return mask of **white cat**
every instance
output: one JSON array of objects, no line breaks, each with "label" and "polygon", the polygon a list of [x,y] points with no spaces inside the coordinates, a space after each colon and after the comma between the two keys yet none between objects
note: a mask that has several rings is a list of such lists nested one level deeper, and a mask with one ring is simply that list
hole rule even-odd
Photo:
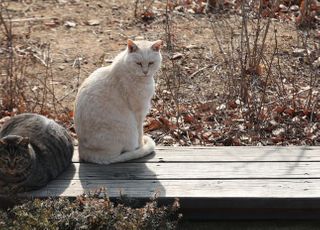
[{"label": "white cat", "polygon": [[75,127],[79,140],[79,155],[81,160],[102,164],[106,164],[126,161],[142,157],[147,155],[154,151],[155,145],[154,141],[149,137],[143,135],[143,121],[150,108],[150,102],[154,92],[154,81],[153,76],[160,68],[162,59],[160,51],[163,42],[160,40],[154,42],[146,41],[136,41],[128,40],[126,50],[117,55],[111,66],[100,68],[93,72],[82,84],[77,95],[75,106]]}]

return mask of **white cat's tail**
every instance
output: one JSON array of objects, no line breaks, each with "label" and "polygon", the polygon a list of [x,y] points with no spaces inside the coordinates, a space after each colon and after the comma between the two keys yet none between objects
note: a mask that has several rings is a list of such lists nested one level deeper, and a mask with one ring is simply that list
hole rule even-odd
[{"label": "white cat's tail", "polygon": [[155,147],[156,146],[154,141],[149,137],[147,136],[143,136],[144,145],[141,147],[133,151],[127,152],[125,152],[118,156],[114,158],[109,161],[110,163],[114,163],[123,162],[135,159],[141,158],[148,155],[154,151]]}]

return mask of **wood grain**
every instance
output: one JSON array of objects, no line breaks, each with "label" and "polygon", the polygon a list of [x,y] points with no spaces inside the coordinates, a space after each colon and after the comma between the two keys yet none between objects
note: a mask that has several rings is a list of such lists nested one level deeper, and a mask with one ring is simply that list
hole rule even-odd
[{"label": "wood grain", "polygon": [[[250,146],[252,147],[241,146],[236,147],[156,147],[156,154],[152,154],[149,156],[133,161],[136,162],[211,162],[223,162],[257,161],[320,161],[320,147],[301,146],[299,147],[278,147],[274,146],[262,147]],[[79,162],[78,148],[75,147],[73,162]]]},{"label": "wood grain", "polygon": [[120,180],[116,181],[112,180],[73,180],[69,181],[63,180],[56,180],[52,182],[44,188],[35,192],[26,194],[42,197],[51,196],[66,196],[71,197],[83,194],[83,192],[93,191],[100,188],[107,188],[107,192],[110,197],[117,197],[121,195],[125,195],[129,197],[144,198],[158,197],[167,198],[172,198],[176,197],[185,198],[236,198],[240,199],[251,198],[259,198],[263,199],[270,198],[319,198],[319,189],[320,179],[297,179],[293,180],[279,179],[260,180],[254,179],[252,180],[159,180]]},{"label": "wood grain", "polygon": [[97,180],[101,179],[116,180],[129,180],[156,179],[160,180],[165,179],[250,179],[270,179],[274,178],[301,179],[316,179],[320,178],[320,162],[242,162],[238,163],[234,162],[186,162],[188,163],[183,162],[179,163],[123,163],[108,165],[84,164],[78,163],[74,163],[72,167],[59,177],[68,180],[74,179],[89,180]]}]

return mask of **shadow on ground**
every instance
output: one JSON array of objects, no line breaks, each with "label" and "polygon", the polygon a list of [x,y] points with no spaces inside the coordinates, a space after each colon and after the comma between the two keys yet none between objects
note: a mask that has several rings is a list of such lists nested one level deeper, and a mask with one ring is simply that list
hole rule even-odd
[{"label": "shadow on ground", "polygon": [[294,221],[290,220],[284,221],[275,221],[269,220],[271,221],[223,221],[201,222],[188,222],[186,221],[179,224],[178,230],[279,230],[277,229],[286,230],[320,230],[320,221]]}]

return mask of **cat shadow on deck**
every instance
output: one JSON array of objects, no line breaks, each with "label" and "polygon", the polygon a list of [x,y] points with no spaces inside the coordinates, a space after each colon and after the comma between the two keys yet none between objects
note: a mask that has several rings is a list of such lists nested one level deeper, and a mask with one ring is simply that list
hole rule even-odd
[{"label": "cat shadow on deck", "polygon": [[24,201],[22,200],[33,198],[41,198],[54,197],[58,197],[64,194],[68,189],[76,172],[76,168],[74,164],[71,164],[67,169],[56,178],[48,183],[47,185],[40,189],[27,192],[25,192],[17,194],[12,194],[8,196],[4,195],[0,195],[0,209],[6,210],[7,208],[11,208],[15,205],[19,204]]},{"label": "cat shadow on deck", "polygon": [[166,191],[164,187],[161,183],[156,172],[156,168],[160,165],[156,162],[155,151],[146,157],[122,163],[117,163],[106,165],[82,162],[79,165],[78,173],[82,188],[86,192],[91,192],[98,191],[102,188],[106,190],[107,195],[113,200],[119,200],[131,205],[143,205],[144,202],[154,198],[161,198],[166,196]]},{"label": "cat shadow on deck", "polygon": [[74,176],[76,175],[76,167],[74,163],[71,163],[65,171],[61,173],[58,177],[52,180],[45,186],[44,187],[37,190],[33,190],[31,191],[18,194],[18,197],[22,198],[35,197],[43,198],[50,197],[57,197],[61,196],[70,195],[68,191],[69,188],[70,190],[70,185],[72,184]]}]

